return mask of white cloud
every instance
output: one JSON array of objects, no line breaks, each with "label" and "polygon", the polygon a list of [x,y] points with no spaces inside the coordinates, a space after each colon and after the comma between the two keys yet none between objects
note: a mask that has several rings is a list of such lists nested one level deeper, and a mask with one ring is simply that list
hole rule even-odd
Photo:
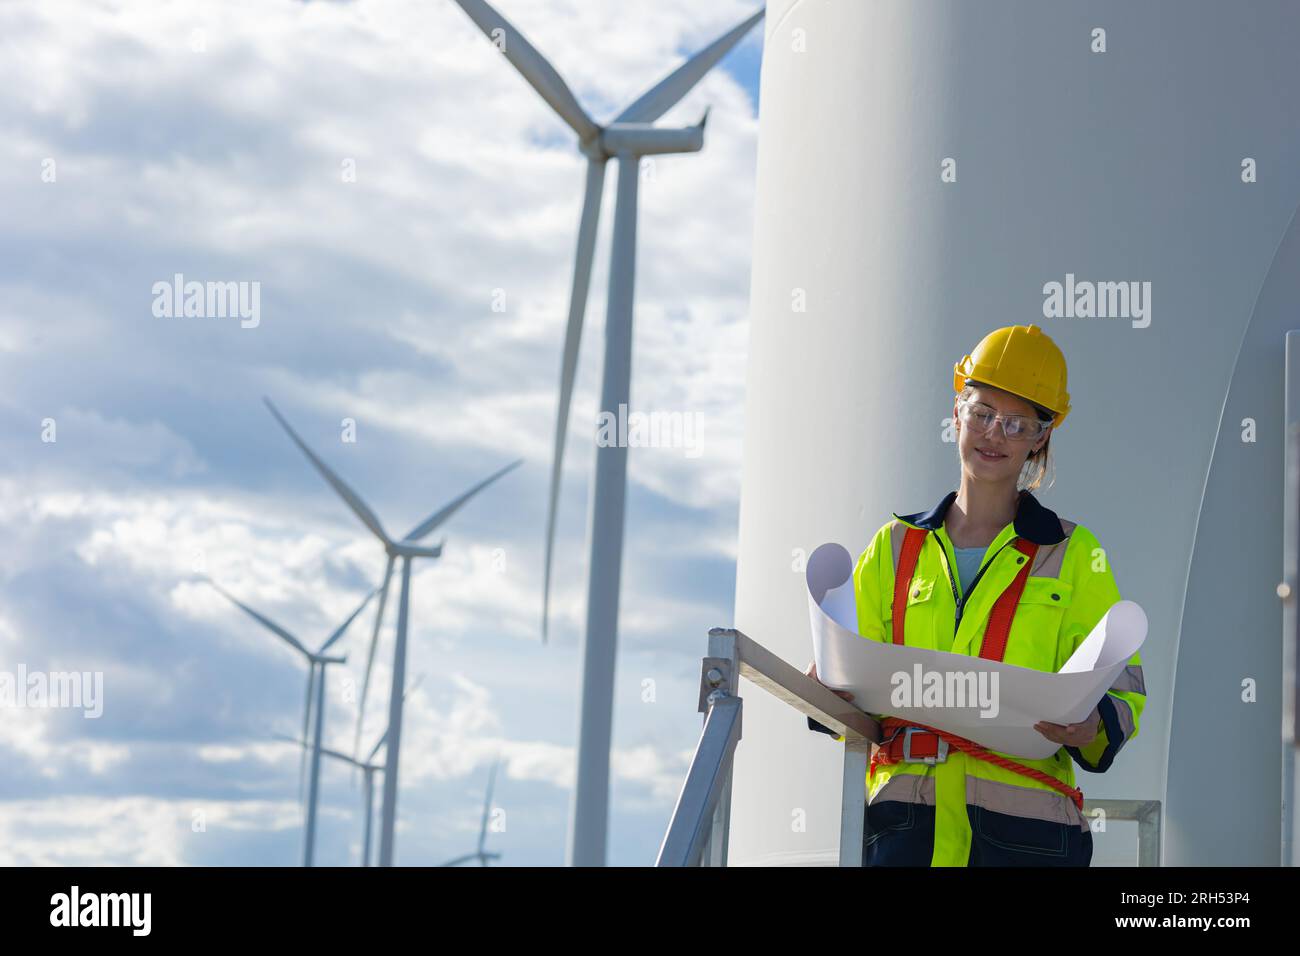
[{"label": "white cloud", "polygon": [[[116,798],[92,797],[66,797],[0,802],[0,866],[174,866],[187,864],[186,843],[210,835],[212,840],[221,840],[221,831],[249,830],[272,831],[299,826],[299,808],[291,802],[251,801],[184,801],[135,796]],[[193,832],[195,812],[202,813],[207,830],[200,835]]]},{"label": "white cloud", "polygon": [[[330,4],[248,0],[155,4],[55,1],[0,7],[0,29],[13,55],[0,59],[0,161],[15,172],[0,185],[10,259],[0,270],[1,433],[0,586],[8,600],[0,640],[7,652],[112,656],[110,692],[151,700],[155,739],[105,717],[111,739],[93,739],[36,719],[0,728],[0,751],[40,765],[55,791],[81,773],[143,795],[103,800],[95,812],[71,795],[0,805],[0,835],[14,861],[176,862],[187,858],[188,810],[152,792],[139,762],[169,752],[229,772],[237,785],[258,788],[284,747],[233,736],[258,692],[295,726],[302,690],[290,653],[194,578],[199,570],[314,644],[342,620],[383,571],[383,553],[277,430],[256,399],[271,393],[308,440],[399,532],[515,456],[528,463],[450,522],[444,558],[414,566],[409,671],[431,674],[407,707],[402,786],[419,789],[479,772],[500,755],[508,780],[547,786],[562,805],[573,776],[573,637],[584,626],[586,517],[616,172],[610,166],[568,448],[552,598],[552,648],[538,646],[543,511],[584,162],[567,130],[452,3],[394,0]],[[662,123],[692,123],[711,105],[706,147],[699,155],[657,158],[641,189],[632,406],[699,414],[704,445],[699,459],[671,449],[632,449],[630,536],[624,575],[624,632],[630,641],[675,648],[730,604],[725,569],[707,598],[658,590],[680,568],[734,558],[756,123],[748,93],[727,71],[715,70]],[[752,2],[500,0],[501,9],[549,56],[598,121],[605,121],[697,48],[751,12]],[[152,318],[150,285],[179,271],[191,278],[261,281],[262,324]],[[616,726],[614,773],[651,804],[671,801],[685,766],[669,744],[646,744],[642,726]],[[342,684],[361,680],[370,614],[345,639],[348,665],[330,670],[327,738],[350,743],[356,711]],[[396,605],[396,576],[367,710],[367,740],[383,729]],[[231,827],[283,829],[295,808],[256,800],[213,804]],[[266,668],[207,687],[202,668],[245,658]],[[53,824],[17,833],[15,813],[53,820],[59,806],[85,822],[63,835]],[[358,420],[357,445],[322,444],[344,416]],[[210,728],[189,722],[194,687],[212,712]],[[151,669],[154,650],[167,649],[175,675]],[[57,419],[58,443],[40,443],[40,421]],[[42,182],[45,159],[54,160],[57,181]],[[505,293],[506,312],[491,311],[494,290]],[[344,160],[355,161],[356,182],[343,182]]]}]

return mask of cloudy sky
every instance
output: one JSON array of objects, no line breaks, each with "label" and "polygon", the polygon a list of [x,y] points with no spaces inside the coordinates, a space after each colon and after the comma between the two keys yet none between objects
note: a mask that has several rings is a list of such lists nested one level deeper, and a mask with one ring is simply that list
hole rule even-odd
[{"label": "cloudy sky", "polygon": [[[390,530],[401,532],[515,457],[526,462],[453,518],[443,559],[415,566],[408,675],[425,677],[406,704],[397,862],[427,865],[473,849],[489,766],[501,758],[490,847],[517,865],[562,864],[575,754],[580,637],[585,603],[585,541],[614,182],[611,166],[565,467],[549,647],[540,645],[541,565],[551,434],[584,163],[569,132],[450,0],[188,0],[170,3],[50,1],[0,5],[0,443],[0,672],[102,672],[103,717],[88,720],[76,709],[5,708],[0,723],[0,864],[297,864],[302,850],[297,751],[271,735],[296,733],[303,713],[304,663],[198,579],[202,572],[316,647],[382,577],[383,552],[279,429],[260,400],[269,395],[310,445],[364,496]],[[660,122],[688,124],[712,107],[704,152],[657,159],[642,171],[632,406],[698,416],[701,449],[632,449],[615,710],[610,863],[652,863],[699,730],[695,689],[707,628],[731,620],[761,29]],[[500,8],[551,59],[598,122],[606,121],[687,55],[753,11],[753,0],[500,0]],[[153,286],[180,273],[188,281],[259,282],[260,318],[158,316]],[[359,859],[361,791],[344,768],[324,765],[318,862],[345,866]],[[327,681],[327,743],[350,749],[371,612],[336,647],[350,658]],[[363,737],[383,732],[395,617],[389,605]]]}]

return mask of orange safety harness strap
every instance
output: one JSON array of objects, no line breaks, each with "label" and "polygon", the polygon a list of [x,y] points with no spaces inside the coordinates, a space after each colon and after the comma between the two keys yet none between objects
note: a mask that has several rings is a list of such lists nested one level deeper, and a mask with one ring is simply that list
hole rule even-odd
[{"label": "orange safety harness strap", "polygon": [[1012,583],[1002,592],[990,613],[980,651],[980,658],[997,661],[1003,660],[1012,622],[1027,581],[1038,547],[1035,543],[1018,538],[1013,546],[1025,556],[1024,564]]},{"label": "orange safety harness strap", "polygon": [[1082,791],[1067,784],[1038,769],[1029,767],[990,751],[967,739],[926,725],[887,716],[881,722],[882,730],[890,734],[873,755],[871,761],[871,773],[878,763],[888,765],[902,761],[904,757],[905,728],[916,727],[927,733],[912,735],[908,749],[912,759],[938,756],[938,743],[941,738],[952,747],[974,757],[1034,779],[1051,787],[1071,799],[1082,812],[1084,799]]},{"label": "orange safety harness strap", "polygon": [[895,574],[895,585],[893,605],[893,645],[904,645],[904,618],[908,604],[908,593],[921,549],[927,535],[924,529],[908,527],[902,547],[898,567]]},{"label": "orange safety harness strap", "polygon": [[[940,739],[961,752],[1039,781],[1069,797],[1082,812],[1083,793],[1046,773],[994,753],[965,738],[925,725],[888,716],[882,722],[882,728],[888,735],[871,757],[871,773],[878,763],[888,765],[905,760],[905,749],[912,758],[938,758]],[[1020,572],[999,597],[990,613],[981,645],[980,658],[998,661],[1003,660],[1012,623],[1038,548],[1038,544],[1018,538],[1013,546],[1027,557]],[[897,567],[892,609],[894,645],[904,645],[904,626],[909,591],[921,548],[928,533],[925,529],[908,527]],[[906,727],[916,727],[924,733],[908,736]]]}]

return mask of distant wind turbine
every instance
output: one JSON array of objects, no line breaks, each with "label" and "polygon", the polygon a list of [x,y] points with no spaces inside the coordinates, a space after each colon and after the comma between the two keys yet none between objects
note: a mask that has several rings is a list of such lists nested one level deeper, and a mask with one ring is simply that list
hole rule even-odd
[{"label": "distant wind turbine", "polygon": [[[361,863],[362,868],[371,866],[371,854],[373,814],[373,779],[375,774],[384,770],[383,765],[374,762],[376,755],[385,743],[387,736],[387,728],[363,761],[342,752],[323,747],[319,749],[322,754],[347,764],[363,772],[364,794],[364,830]],[[281,734],[273,734],[276,738],[299,745],[305,752],[308,746],[306,742]],[[405,693],[404,698],[414,691],[422,681],[424,675],[420,675]]]},{"label": "distant wind turbine", "polygon": [[481,866],[487,866],[490,859],[501,859],[501,854],[484,850],[493,789],[499,763],[498,759],[491,768],[489,775],[476,851],[450,860],[439,865],[445,867],[456,866],[475,859],[479,860]]},{"label": "distant wind turbine", "polygon": [[[360,760],[342,752],[323,746],[320,751],[323,755],[337,760],[363,771],[364,799],[364,838],[361,866],[369,866],[372,821],[373,817],[373,774],[383,771],[383,765],[373,763],[373,756]],[[298,745],[305,751],[308,745],[304,742],[288,735],[278,734],[271,735],[277,739]]]},{"label": "distant wind turbine", "polygon": [[[372,590],[346,620],[334,632],[315,653],[311,652],[294,636],[282,627],[241,602],[210,578],[204,578],[211,586],[248,615],[287,643],[306,658],[309,664],[307,691],[303,722],[303,737],[305,741],[313,712],[316,719],[312,731],[311,757],[304,846],[304,867],[313,866],[324,708],[324,691],[326,668],[329,664],[344,663],[347,657],[326,657],[327,650],[340,638],[377,592]],[[300,800],[301,794],[302,767],[300,763]]]},{"label": "distant wind turbine", "polygon": [[[636,246],[638,170],[642,155],[696,152],[703,147],[704,120],[688,128],[658,128],[652,124],[681,100],[765,15],[760,10],[704,48],[627,107],[611,124],[599,126],[584,110],[557,71],[514,26],[484,0],[454,0],[575,133],[588,164],[564,346],[548,508],[544,565],[542,639],[547,640],[553,545],[564,446],[590,278],[606,162],[615,157],[619,165],[609,282],[600,412],[618,417],[629,401]],[[577,776],[570,819],[569,864],[582,866],[605,865],[611,725],[625,501],[627,449],[617,442],[596,449],[596,470],[589,521],[590,546]]]},{"label": "distant wind turbine", "polygon": [[[410,563],[413,558],[436,558],[441,555],[443,544],[430,548],[420,546],[416,543],[444,523],[471,498],[490,484],[522,463],[521,459],[509,464],[461,495],[416,526],[403,539],[395,540],[388,536],[375,514],[357,494],[305,444],[270,400],[264,398],[267,407],[306,457],[349,508],[382,544],[388,557],[384,580],[380,590],[380,616],[383,609],[394,563],[399,557],[402,561],[398,621],[389,705],[388,740],[384,778],[379,866],[391,866],[393,858],[399,761],[403,708],[410,583]],[[370,655],[373,659],[373,641],[377,638],[381,617],[376,620]],[[370,670],[368,663],[362,699],[363,703]]]}]

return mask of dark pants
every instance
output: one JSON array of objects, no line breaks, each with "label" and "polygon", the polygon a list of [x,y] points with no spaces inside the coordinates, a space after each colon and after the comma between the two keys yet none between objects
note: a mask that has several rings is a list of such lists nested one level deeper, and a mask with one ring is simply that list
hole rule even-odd
[{"label": "dark pants", "polygon": [[[967,811],[973,837],[967,866],[1090,866],[1093,848],[1091,832],[1076,826],[1008,815],[968,805]],[[864,834],[864,866],[930,866],[934,843],[935,807],[901,801],[887,800],[866,806]]]}]

